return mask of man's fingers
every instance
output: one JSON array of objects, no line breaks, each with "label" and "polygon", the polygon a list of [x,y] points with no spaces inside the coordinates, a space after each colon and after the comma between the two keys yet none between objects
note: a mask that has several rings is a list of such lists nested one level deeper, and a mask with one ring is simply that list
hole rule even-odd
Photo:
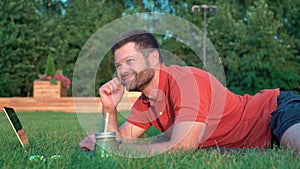
[{"label": "man's fingers", "polygon": [[104,85],[101,87],[100,87],[99,91],[101,96],[101,94],[103,94],[110,95],[112,92],[111,86],[110,88],[108,84],[106,84]]},{"label": "man's fingers", "polygon": [[110,95],[110,94],[118,92],[118,90],[119,90],[123,87],[119,79],[115,78],[105,84],[99,89],[100,93],[101,94],[105,94]]},{"label": "man's fingers", "polygon": [[114,78],[100,87],[99,91],[101,99],[103,106],[109,108],[116,107],[121,100],[124,93],[124,87],[119,80],[120,79]]},{"label": "man's fingers", "polygon": [[114,93],[120,90],[122,86],[122,85],[119,79],[115,78],[111,81],[112,91]]}]

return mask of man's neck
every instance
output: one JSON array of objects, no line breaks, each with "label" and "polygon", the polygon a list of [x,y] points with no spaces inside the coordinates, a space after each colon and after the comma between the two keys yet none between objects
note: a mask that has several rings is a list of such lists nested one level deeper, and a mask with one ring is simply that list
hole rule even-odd
[{"label": "man's neck", "polygon": [[157,90],[159,86],[160,76],[160,67],[161,69],[160,65],[158,68],[153,68],[155,69],[154,72],[155,70],[154,76],[150,83],[144,88],[142,92],[145,96],[149,98],[149,99],[156,100],[157,96]]}]

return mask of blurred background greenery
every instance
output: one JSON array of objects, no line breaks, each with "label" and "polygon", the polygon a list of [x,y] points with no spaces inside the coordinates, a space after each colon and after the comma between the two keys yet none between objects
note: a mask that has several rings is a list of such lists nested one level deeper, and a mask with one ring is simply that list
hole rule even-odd
[{"label": "blurred background greenery", "polygon": [[[285,90],[292,90],[300,94],[300,1],[260,0],[174,0],[165,1],[161,0],[156,1],[148,0],[125,0],[121,1],[115,0],[36,0],[0,0],[0,97],[11,97],[15,96],[30,97],[33,93],[32,88],[33,82],[40,75],[44,73],[47,56],[54,57],[57,70],[63,70],[63,74],[72,79],[73,70],[77,58],[83,46],[90,36],[103,26],[108,23],[123,16],[144,12],[160,12],[175,15],[194,24],[202,30],[203,26],[203,13],[191,13],[192,6],[202,4],[215,5],[219,8],[216,15],[207,14],[207,35],[221,58],[225,71],[228,89],[240,94],[248,93],[252,94],[264,88],[281,88]],[[193,60],[190,56],[194,54],[185,44],[162,37],[165,35],[157,35],[161,48],[178,56],[189,65],[200,67],[199,60]],[[111,54],[107,54],[99,67],[95,84],[95,94],[101,85],[110,79],[114,72],[113,59]],[[72,95],[70,89],[68,95]]]}]

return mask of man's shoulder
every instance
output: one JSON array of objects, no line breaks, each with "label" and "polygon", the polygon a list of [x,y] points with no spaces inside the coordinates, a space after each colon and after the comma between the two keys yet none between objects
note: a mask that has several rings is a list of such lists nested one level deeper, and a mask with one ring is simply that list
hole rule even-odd
[{"label": "man's shoulder", "polygon": [[210,82],[210,74],[206,71],[196,67],[186,66],[170,66],[169,72],[169,76],[173,77],[171,79],[175,80],[175,82],[179,82],[184,84],[189,83],[193,83],[195,82],[203,84],[204,83],[208,83],[209,86]]},{"label": "man's shoulder", "polygon": [[208,75],[208,71],[207,73],[206,71],[196,67],[188,66],[184,66],[173,65],[169,66],[167,70],[169,74],[175,77],[180,77],[188,75],[195,75],[206,76]]}]

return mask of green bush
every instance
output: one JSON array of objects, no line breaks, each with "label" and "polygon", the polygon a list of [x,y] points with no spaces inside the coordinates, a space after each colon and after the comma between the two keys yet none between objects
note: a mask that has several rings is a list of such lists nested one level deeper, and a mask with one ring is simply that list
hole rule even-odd
[{"label": "green bush", "polygon": [[50,56],[48,56],[46,63],[45,71],[45,75],[48,76],[52,76],[52,77],[56,74],[56,70],[55,65],[54,58]]}]

